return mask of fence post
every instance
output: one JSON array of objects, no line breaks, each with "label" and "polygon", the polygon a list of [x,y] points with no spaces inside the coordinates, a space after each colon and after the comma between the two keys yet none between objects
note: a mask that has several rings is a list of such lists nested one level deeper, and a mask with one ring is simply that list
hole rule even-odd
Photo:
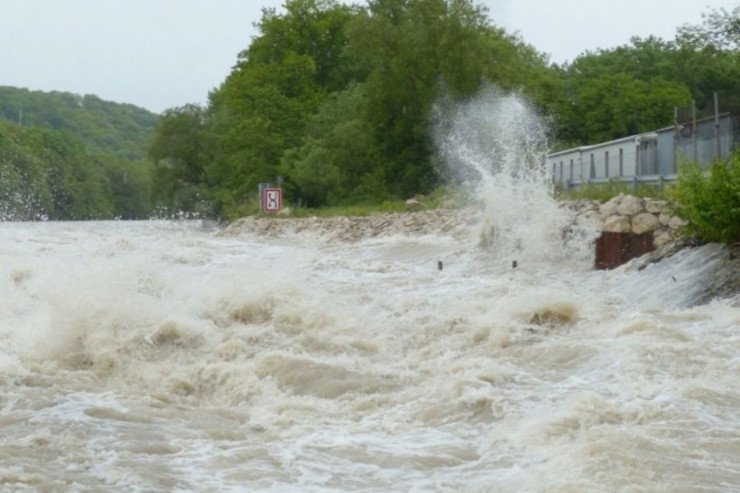
[{"label": "fence post", "polygon": [[719,111],[719,107],[718,92],[714,91],[714,100],[715,122],[715,126],[716,148],[716,158],[717,160],[721,159],[721,141],[720,128]]}]

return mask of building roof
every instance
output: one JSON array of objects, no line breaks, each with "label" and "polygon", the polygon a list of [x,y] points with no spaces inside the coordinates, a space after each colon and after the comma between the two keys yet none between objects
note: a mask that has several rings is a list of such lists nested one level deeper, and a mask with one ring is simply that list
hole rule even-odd
[{"label": "building roof", "polygon": [[[649,132],[640,133],[605,142],[575,147],[547,154],[547,158],[555,157],[576,152],[583,152],[592,149],[615,144],[632,141],[644,138],[653,138],[657,137],[657,134],[668,131],[675,131],[677,124],[665,127]],[[703,123],[707,121],[711,121],[715,119],[715,116],[710,116],[695,120],[697,124]],[[732,115],[732,113],[726,112],[718,115],[719,118],[727,117]]]}]

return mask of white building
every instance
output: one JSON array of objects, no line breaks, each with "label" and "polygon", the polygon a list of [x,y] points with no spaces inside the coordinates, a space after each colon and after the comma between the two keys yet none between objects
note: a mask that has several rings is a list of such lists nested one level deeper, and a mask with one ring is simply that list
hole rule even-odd
[{"label": "white building", "polygon": [[674,179],[681,159],[697,161],[707,166],[714,158],[727,158],[740,144],[740,115],[723,114],[699,120],[689,125],[667,127],[659,130],[592,145],[578,147],[547,154],[545,164],[554,181],[572,187],[587,183],[603,183],[611,181],[634,182],[660,182]]}]

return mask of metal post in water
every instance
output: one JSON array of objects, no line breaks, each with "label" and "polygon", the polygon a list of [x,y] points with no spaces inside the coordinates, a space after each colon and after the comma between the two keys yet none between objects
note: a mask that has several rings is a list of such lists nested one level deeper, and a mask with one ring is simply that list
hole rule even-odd
[{"label": "metal post in water", "polygon": [[438,261],[437,263],[438,271],[442,271],[443,269],[443,263],[442,261]]},{"label": "metal post in water", "polygon": [[512,268],[514,268],[514,269],[518,267],[518,261],[516,260],[515,259],[512,263]]}]

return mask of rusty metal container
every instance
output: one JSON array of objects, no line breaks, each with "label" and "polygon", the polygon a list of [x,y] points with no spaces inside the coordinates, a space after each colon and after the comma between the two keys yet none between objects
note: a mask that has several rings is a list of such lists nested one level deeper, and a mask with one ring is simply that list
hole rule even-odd
[{"label": "rusty metal container", "polygon": [[654,250],[653,237],[651,233],[640,234],[624,233],[603,232],[596,242],[596,253],[595,268],[602,270],[613,269],[623,264],[632,259]]}]

